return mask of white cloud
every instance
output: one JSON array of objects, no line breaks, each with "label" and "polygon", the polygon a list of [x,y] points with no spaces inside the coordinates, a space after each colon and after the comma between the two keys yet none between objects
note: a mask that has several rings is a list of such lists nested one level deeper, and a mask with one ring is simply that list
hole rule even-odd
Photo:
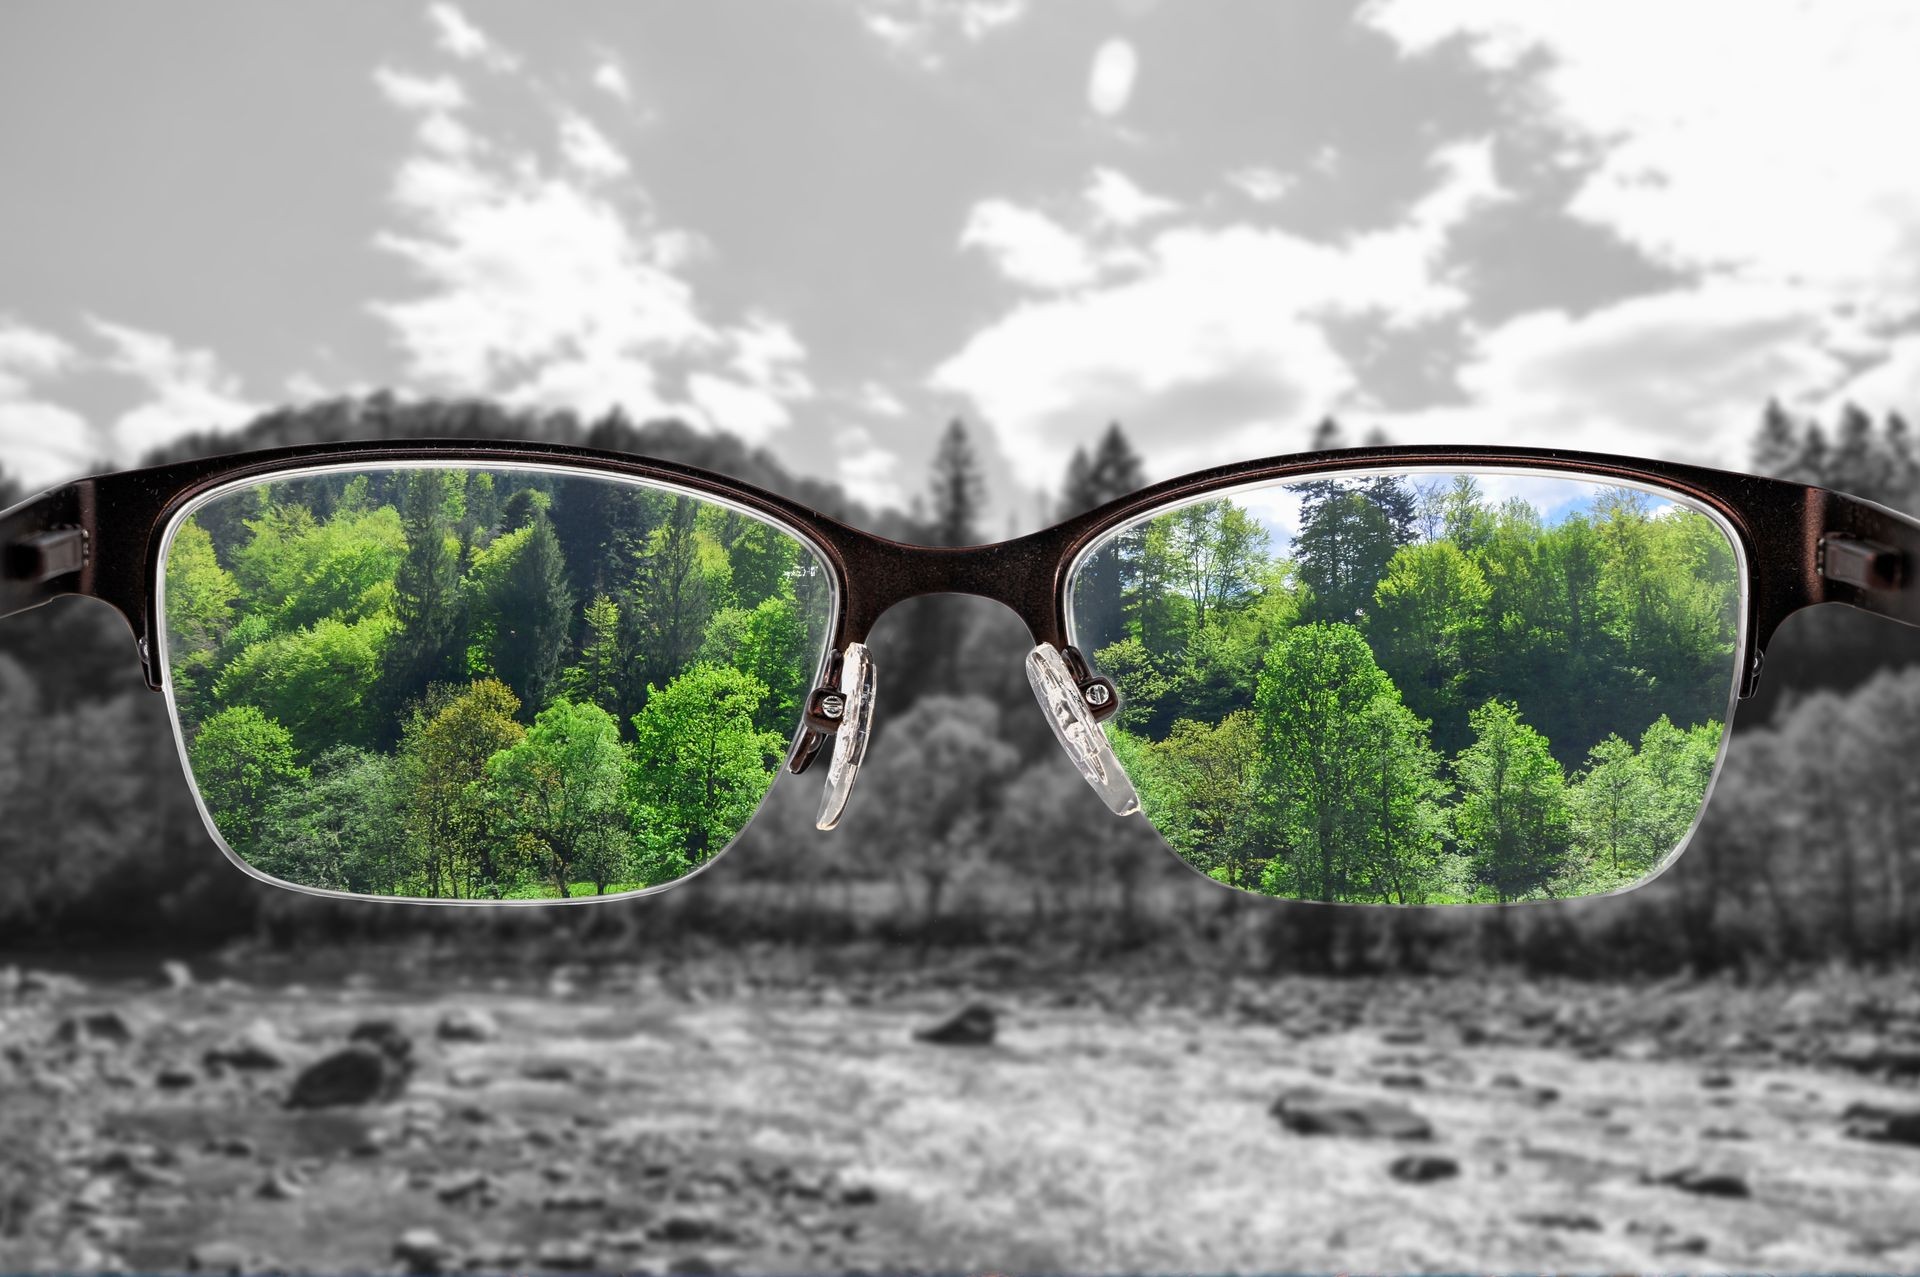
[{"label": "white cloud", "polygon": [[1028,0],[851,0],[859,13],[863,27],[893,53],[928,69],[941,67],[951,46],[972,46],[1018,23],[1029,12]]},{"label": "white cloud", "polygon": [[960,238],[961,249],[980,248],[1004,277],[1015,283],[1038,289],[1068,289],[1092,282],[1101,275],[1103,267],[1095,251],[1083,239],[1043,213],[1000,199],[981,201],[971,211]]},{"label": "white cloud", "polygon": [[624,68],[619,61],[610,56],[601,58],[593,73],[592,81],[595,86],[624,104],[632,104],[632,91],[630,82]]},{"label": "white cloud", "polygon": [[1087,93],[1089,106],[1097,114],[1110,118],[1123,112],[1131,100],[1138,77],[1139,61],[1137,49],[1127,40],[1116,38],[1105,42],[1096,51],[1089,73]]},{"label": "white cloud", "polygon": [[374,72],[374,79],[383,96],[392,104],[404,110],[428,112],[450,112],[464,108],[468,101],[465,91],[459,82],[449,75],[419,76],[381,65]]},{"label": "white cloud", "polygon": [[775,433],[792,422],[786,404],[761,388],[703,371],[696,371],[687,376],[687,388],[693,403],[709,422],[753,444],[764,443]]},{"label": "white cloud", "polygon": [[907,405],[895,394],[879,382],[867,381],[859,387],[853,398],[854,403],[863,410],[877,416],[892,419],[904,418],[907,414]]},{"label": "white cloud", "polygon": [[630,171],[630,166],[625,157],[603,132],[584,116],[572,111],[564,111],[560,119],[560,143],[563,156],[567,163],[587,177],[601,180],[625,177]]},{"label": "white cloud", "polygon": [[1297,183],[1296,179],[1273,168],[1261,166],[1248,166],[1227,173],[1227,182],[1256,203],[1266,205],[1277,204],[1289,194]]},{"label": "white cloud", "polygon": [[1879,360],[1849,380],[1831,395],[1823,407],[1829,416],[1843,404],[1851,403],[1876,414],[1896,411],[1905,415],[1910,423],[1920,419],[1920,332],[1908,332],[1886,343]]},{"label": "white cloud", "polygon": [[243,426],[260,413],[262,407],[243,396],[238,377],[224,369],[211,351],[183,347],[165,335],[88,316],[87,325],[108,347],[98,366],[133,381],[139,386],[143,401],[119,417],[111,429],[117,461],[131,462],[153,449],[196,433],[230,430]]},{"label": "white cloud", "polygon": [[73,348],[61,338],[0,315],[0,473],[31,491],[49,487],[82,474],[104,459],[102,442],[78,413],[45,397],[43,384],[72,370],[79,358]]},{"label": "white cloud", "polygon": [[1145,192],[1127,176],[1115,170],[1103,167],[1096,169],[1085,191],[1085,198],[1103,225],[1126,229],[1179,212],[1181,206],[1174,200]]},{"label": "white cloud", "polygon": [[1528,314],[1483,334],[1459,378],[1469,405],[1387,416],[1383,423],[1399,441],[1519,443],[1651,456],[1743,467],[1760,407],[1771,396],[1797,407],[1815,407],[1843,377],[1846,366],[1823,351],[1822,319],[1800,290],[1736,284],[1708,284],[1628,299],[1577,317],[1554,310]]},{"label": "white cloud", "polygon": [[[934,389],[968,398],[1012,457],[1031,458],[1044,474],[1057,472],[1074,447],[1117,418],[1158,471],[1284,449],[1299,441],[1275,428],[1300,426],[1355,399],[1356,376],[1326,334],[1328,320],[1363,317],[1403,327],[1459,312],[1467,298],[1445,271],[1445,251],[1454,226],[1502,195],[1485,144],[1470,142],[1440,151],[1433,188],[1395,226],[1338,243],[1316,242],[1271,227],[1175,225],[1145,238],[1083,235],[1000,200],[976,207],[971,239],[986,246],[1002,273],[1031,294],[974,336],[931,374]],[[992,236],[978,227],[984,208],[994,209]]]},{"label": "white cloud", "polygon": [[681,270],[705,244],[693,233],[659,224],[625,157],[587,117],[564,102],[550,101],[556,130],[551,156],[523,150],[477,135],[452,116],[443,96],[412,94],[394,100],[421,120],[415,149],[396,174],[390,197],[403,227],[378,234],[375,243],[407,264],[419,286],[416,296],[372,302],[370,309],[389,326],[411,378],[432,392],[492,395],[512,404],[568,409],[594,417],[617,405],[638,418],[678,416],[697,427],[730,429],[757,442],[790,423],[789,404],[812,396],[803,347],[787,328],[767,315],[728,325],[705,316]]},{"label": "white cloud", "polygon": [[497,71],[511,71],[518,67],[518,58],[501,47],[469,19],[460,8],[444,0],[429,6],[427,13],[439,47],[459,60],[476,63]]},{"label": "white cloud", "polygon": [[1598,153],[1570,209],[1610,228],[1663,262],[1763,283],[1805,286],[1889,318],[1911,314],[1920,285],[1920,175],[1911,161],[1914,119],[1920,119],[1920,78],[1912,73],[1914,51],[1920,48],[1920,9],[1907,0],[1856,0],[1841,6],[1794,0],[1748,0],[1735,6],[1633,0],[1613,5],[1543,4],[1533,0],[1466,0],[1445,6],[1376,0],[1366,18],[1417,55],[1452,37],[1465,36],[1478,59],[1498,73],[1527,76],[1526,110],[1551,118]]},{"label": "white cloud", "polygon": [[906,493],[900,482],[898,454],[878,443],[870,430],[862,426],[849,426],[839,431],[834,438],[838,481],[855,499],[874,507],[899,508],[906,504]]}]

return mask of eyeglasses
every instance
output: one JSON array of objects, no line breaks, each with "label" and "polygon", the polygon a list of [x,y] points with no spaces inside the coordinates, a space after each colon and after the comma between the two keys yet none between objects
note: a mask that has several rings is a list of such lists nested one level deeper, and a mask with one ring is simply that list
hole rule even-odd
[{"label": "eyeglasses", "polygon": [[512,904],[642,895],[693,876],[738,837],[782,766],[802,774],[827,755],[819,829],[835,827],[853,792],[876,712],[876,670],[865,640],[884,611],[915,595],[960,592],[1002,601],[1031,629],[1028,678],[1057,740],[1113,813],[1143,814],[1194,869],[1232,888],[1290,899],[1403,905],[1497,902],[1607,894],[1645,882],[1674,861],[1706,807],[1736,701],[1754,692],[1768,638],[1790,613],[1832,601],[1920,625],[1912,579],[1920,522],[1860,499],[1791,482],[1610,456],[1508,448],[1363,448],[1252,461],[1163,482],[1019,540],[965,548],[912,547],[864,533],[783,498],[690,467],[567,446],[427,441],[292,448],[83,479],[0,514],[0,617],[73,593],[106,601],[132,626],[149,686],[167,696],[182,760],[210,833],[253,876],[311,892],[389,899]]}]

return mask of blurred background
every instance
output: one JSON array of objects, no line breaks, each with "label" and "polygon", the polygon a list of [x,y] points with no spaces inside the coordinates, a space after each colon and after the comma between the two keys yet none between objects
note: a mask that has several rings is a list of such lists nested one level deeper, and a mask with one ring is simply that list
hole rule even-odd
[{"label": "blurred background", "polygon": [[[1920,14],[1898,2],[1613,5],[944,0],[578,6],[15,2],[0,25],[0,504],[89,471],[310,440],[462,435],[582,442],[716,468],[902,540],[958,545],[1015,534],[1186,469],[1342,442],[1534,442],[1754,469],[1920,509],[1920,213],[1907,121],[1920,116]],[[819,776],[783,779],[738,845],[696,883],[643,902],[507,915],[321,902],[258,885],[229,867],[198,821],[160,701],[140,685],[130,636],[100,607],[69,600],[0,627],[0,1268],[933,1268],[1920,1267],[1920,1098],[1920,851],[1912,834],[1920,681],[1908,635],[1858,614],[1801,614],[1774,641],[1760,696],[1741,705],[1709,816],[1675,869],[1626,898],[1511,910],[1377,912],[1243,899],[1192,875],[1143,823],[1111,820],[1045,732],[1019,665],[1030,640],[995,604],[932,598],[891,613],[875,634],[882,732],[842,830],[814,833]],[[345,1053],[373,1071],[366,1087],[299,1104],[314,1069]],[[1317,1130],[1281,1101],[1305,1090],[1346,1104]]]}]

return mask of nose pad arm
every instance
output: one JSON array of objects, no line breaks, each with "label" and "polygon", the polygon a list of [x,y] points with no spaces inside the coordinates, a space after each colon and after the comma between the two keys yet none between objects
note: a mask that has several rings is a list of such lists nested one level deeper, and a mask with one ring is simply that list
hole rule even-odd
[{"label": "nose pad arm", "polygon": [[1114,755],[1088,700],[1089,695],[1102,697],[1101,705],[1112,704],[1112,686],[1103,679],[1077,679],[1062,653],[1048,642],[1035,647],[1026,659],[1026,674],[1054,735],[1083,776],[1112,811],[1120,815],[1130,815],[1141,809],[1136,792]]},{"label": "nose pad arm", "polygon": [[869,650],[863,643],[849,643],[839,662],[838,705],[830,689],[816,695],[812,714],[825,717],[833,723],[833,749],[826,778],[827,784],[815,826],[822,831],[835,828],[841,819],[853,789],[868,744],[876,695],[876,676]]}]

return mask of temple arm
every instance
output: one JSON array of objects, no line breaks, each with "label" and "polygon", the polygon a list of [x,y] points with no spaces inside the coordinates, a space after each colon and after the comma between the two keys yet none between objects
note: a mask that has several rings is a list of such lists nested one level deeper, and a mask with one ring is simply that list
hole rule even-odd
[{"label": "temple arm", "polygon": [[0,619],[37,607],[61,595],[87,592],[92,564],[91,502],[92,484],[81,482],[50,491],[0,513]]},{"label": "temple arm", "polygon": [[1817,601],[1843,603],[1911,625],[1920,626],[1920,521],[1869,501],[1841,493],[1827,491],[1821,534],[1814,546],[1812,569],[1818,585],[1813,592]]}]

